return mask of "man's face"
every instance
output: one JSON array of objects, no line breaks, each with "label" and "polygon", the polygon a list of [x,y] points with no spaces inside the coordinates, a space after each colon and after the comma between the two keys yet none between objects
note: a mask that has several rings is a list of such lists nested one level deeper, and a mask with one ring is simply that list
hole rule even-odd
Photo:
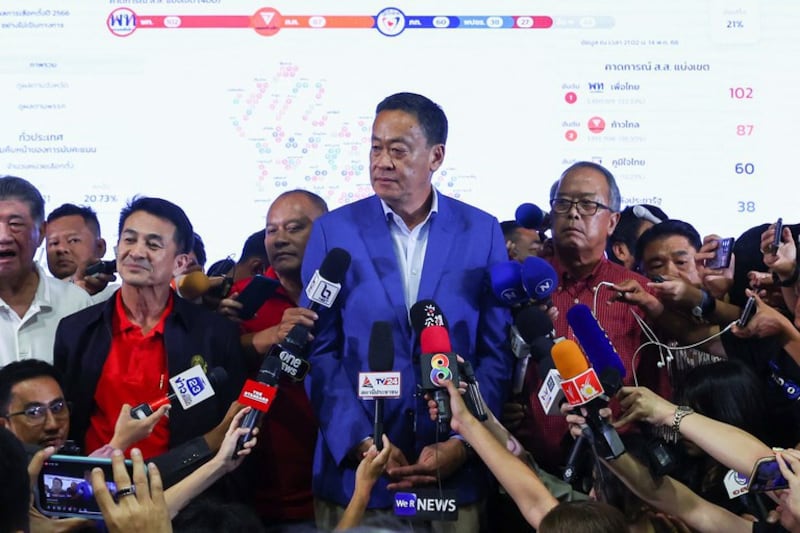
[{"label": "man's face", "polygon": [[15,279],[33,269],[33,260],[36,250],[43,240],[44,234],[44,225],[35,223],[28,203],[14,199],[0,200],[0,279]]},{"label": "man's face", "polygon": [[[554,244],[557,250],[584,253],[598,259],[603,256],[607,239],[613,232],[619,218],[619,213],[612,213],[609,209],[599,208],[594,215],[582,215],[578,213],[576,206],[572,206],[568,212],[562,214],[552,213],[552,228]],[[592,168],[576,168],[561,180],[555,198],[572,201],[589,200],[608,206],[610,195],[607,181],[602,173]]]},{"label": "man's face", "polygon": [[514,246],[509,253],[511,259],[522,262],[529,256],[537,256],[542,247],[542,243],[538,231],[526,228],[517,228],[514,232],[511,240]]},{"label": "man's face", "polygon": [[[66,440],[69,430],[69,410],[65,407],[55,415],[50,409],[44,409],[45,417],[38,419],[32,419],[25,414],[17,414],[4,420],[7,428],[19,438],[24,443],[43,447],[52,446],[60,448]],[[50,406],[57,402],[64,401],[63,392],[57,382],[51,376],[41,376],[17,382],[11,389],[11,397],[7,413],[17,413],[36,406]]]},{"label": "man's face", "polygon": [[373,124],[370,157],[370,178],[374,192],[395,210],[418,209],[425,201],[430,193],[431,175],[439,168],[443,160],[445,149],[443,143],[429,146],[424,132],[414,116],[399,110],[380,111]]},{"label": "man's face", "polygon": [[679,235],[672,235],[650,242],[643,251],[642,264],[643,271],[648,277],[661,276],[668,276],[676,278],[681,278],[692,284],[701,282],[697,271],[694,257],[697,251],[689,242],[686,237]]},{"label": "man's face", "polygon": [[82,216],[78,215],[70,215],[55,219],[46,225],[46,235],[47,261],[49,270],[56,278],[64,279],[73,275],[79,267],[84,268],[95,262],[105,254],[105,245],[91,230]]},{"label": "man's face", "polygon": [[265,240],[265,244],[270,262],[276,272],[282,275],[299,275],[304,253],[310,234],[313,221],[322,213],[305,194],[290,194],[280,198],[271,204],[267,217]]},{"label": "man's face", "polygon": [[169,285],[178,251],[174,237],[176,229],[174,225],[166,219],[160,218],[143,211],[135,211],[125,220],[117,249],[117,262],[118,272],[124,283],[138,288]]}]

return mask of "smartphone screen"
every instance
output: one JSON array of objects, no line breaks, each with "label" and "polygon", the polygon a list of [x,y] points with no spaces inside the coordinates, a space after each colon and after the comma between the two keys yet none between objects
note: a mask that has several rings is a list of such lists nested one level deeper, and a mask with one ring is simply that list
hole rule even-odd
[{"label": "smartphone screen", "polygon": [[780,471],[779,466],[774,456],[760,459],[757,463],[749,480],[748,489],[751,492],[762,492],[789,488],[789,484]]},{"label": "smartphone screen", "polygon": [[782,218],[778,218],[775,224],[773,242],[770,248],[771,253],[776,253],[779,248],[781,243],[783,223],[782,222]]},{"label": "smartphone screen", "polygon": [[[97,466],[103,470],[108,488],[112,495],[116,492],[117,488],[114,482],[110,459],[74,456],[53,455],[44,463],[35,488],[35,498],[36,506],[43,515],[54,517],[77,517],[93,519],[102,519],[102,514],[94,497],[94,493],[91,483],[91,470]],[[132,465],[131,460],[125,460],[130,474]]]},{"label": "smartphone screen", "polygon": [[280,284],[277,280],[260,275],[256,275],[251,280],[242,290],[237,299],[243,306],[239,313],[239,317],[244,320],[248,320],[252,318],[265,301],[272,296]]},{"label": "smartphone screen", "polygon": [[715,252],[715,256],[710,260],[706,262],[705,267],[712,269],[721,269],[728,268],[730,265],[731,258],[734,242],[734,238],[727,238],[718,240],[718,246]]},{"label": "smartphone screen", "polygon": [[737,326],[741,327],[745,327],[755,312],[755,297],[749,297],[744,307],[740,317],[737,321]]}]

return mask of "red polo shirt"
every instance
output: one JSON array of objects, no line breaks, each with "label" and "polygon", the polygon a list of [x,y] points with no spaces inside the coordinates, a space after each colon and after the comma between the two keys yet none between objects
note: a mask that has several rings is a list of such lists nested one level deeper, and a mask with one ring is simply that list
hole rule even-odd
[{"label": "red polo shirt", "polygon": [[[254,508],[261,517],[277,521],[291,521],[313,519],[313,498],[311,490],[314,452],[318,426],[302,382],[296,383],[282,374],[278,392],[272,407],[263,420],[256,447],[253,452],[252,464],[259,474],[259,479],[266,480],[255,487]],[[254,318],[241,324],[241,333],[257,332],[279,324],[286,309],[296,306],[284,289],[280,286],[273,296],[259,308]],[[250,282],[250,277],[233,285],[231,292],[239,292]],[[274,279],[278,279],[273,269],[269,267],[264,275]]]},{"label": "red polo shirt", "polygon": [[[112,343],[95,391],[95,409],[90,418],[89,427],[85,436],[85,450],[96,450],[111,441],[118,416],[124,402],[134,406],[146,401],[152,401],[168,394],[169,378],[166,349],[164,343],[164,321],[173,308],[173,296],[171,292],[165,309],[155,327],[144,335],[141,328],[129,320],[123,305],[120,290],[116,294],[115,310],[112,320]],[[168,418],[164,417],[158,422],[150,436],[134,445],[140,449],[145,459],[151,458],[164,453],[168,450],[169,438]]]},{"label": "red polo shirt", "polygon": [[[603,258],[588,276],[579,280],[571,279],[557,259],[551,258],[551,262],[559,277],[558,289],[552,294],[552,302],[560,310],[554,325],[557,337],[565,337],[578,342],[567,321],[567,311],[575,304],[582,303],[594,309],[594,291],[600,282],[620,283],[630,279],[636,280],[647,290],[648,278]],[[537,394],[542,382],[535,365],[529,365],[524,392],[529,398],[529,406],[532,419],[520,437],[542,467],[556,473],[566,460],[560,444],[568,428],[563,416],[547,416],[542,409]],[[644,314],[638,307],[620,302],[609,304],[605,303],[615,294],[609,287],[600,287],[597,298],[596,317],[619,354],[626,369],[624,385],[633,386],[633,354],[646,339],[632,313],[644,318]],[[639,385],[646,386],[668,398],[671,393],[666,370],[659,370],[656,365],[657,355],[647,349],[642,349],[635,360]]]}]

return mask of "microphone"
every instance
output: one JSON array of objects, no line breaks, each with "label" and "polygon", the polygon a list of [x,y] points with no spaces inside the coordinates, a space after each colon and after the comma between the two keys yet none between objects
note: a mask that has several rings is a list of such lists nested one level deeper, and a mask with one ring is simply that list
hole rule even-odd
[{"label": "microphone", "polygon": [[517,363],[512,381],[512,390],[514,394],[519,394],[522,390],[528,364],[531,356],[537,364],[540,375],[544,375],[549,370],[554,368],[550,354],[553,343],[552,339],[553,323],[544,311],[536,307],[528,307],[519,312],[509,330],[511,349],[517,359]]},{"label": "microphone", "polygon": [[412,327],[418,336],[425,328],[433,326],[441,326],[447,329],[448,325],[442,311],[436,302],[430,299],[425,299],[417,302],[409,309],[409,317]]},{"label": "microphone", "polygon": [[644,206],[638,204],[633,206],[632,212],[637,218],[646,220],[651,222],[654,224],[658,224],[662,222],[662,220],[654,215],[651,211]]},{"label": "microphone", "polygon": [[211,286],[211,280],[201,271],[194,271],[187,274],[179,276],[174,279],[174,287],[178,295],[188,300],[193,300],[208,292]]},{"label": "microphone", "polygon": [[549,215],[536,205],[531,203],[524,203],[519,205],[515,212],[515,221],[521,226],[528,229],[543,230],[548,229],[550,224]]},{"label": "microphone", "polygon": [[[372,326],[369,341],[368,362],[371,373],[390,373],[394,364],[394,350],[392,329],[390,323],[383,321],[375,321]],[[379,451],[383,449],[382,439],[384,422],[384,398],[375,396],[375,401],[373,441]],[[399,386],[399,374],[396,382]],[[394,376],[387,376],[387,380]]]},{"label": "microphone", "polygon": [[438,408],[437,429],[439,433],[448,433],[450,428],[451,412],[449,402],[449,395],[443,381],[450,380],[457,384],[459,383],[458,367],[456,354],[451,351],[451,346],[447,330],[442,326],[435,325],[424,328],[420,334],[420,345],[422,353],[420,358],[421,372],[421,388],[425,391],[432,392]]},{"label": "microphone", "polygon": [[459,361],[458,365],[459,371],[467,384],[465,402],[468,408],[479,421],[484,421],[488,420],[488,415],[480,395],[479,386],[474,370],[470,362],[465,360],[463,363]]},{"label": "microphone", "polygon": [[[341,289],[341,284],[350,265],[351,257],[348,252],[340,248],[333,248],[328,252],[318,270],[314,273],[305,290],[306,295],[310,301],[307,308],[317,313],[322,307],[329,308],[333,305]],[[301,324],[296,324],[291,329],[284,340],[270,348],[266,356],[277,356],[281,362],[282,371],[295,381],[302,381],[310,369],[310,363],[301,357],[308,343],[309,328]]]},{"label": "microphone", "polygon": [[522,264],[517,261],[506,261],[493,264],[489,268],[489,274],[491,287],[493,292],[500,302],[509,307],[518,307],[528,302],[529,298],[525,290],[522,279]]},{"label": "microphone", "polygon": [[529,297],[536,303],[544,303],[551,306],[550,296],[554,292],[558,285],[558,276],[555,270],[548,262],[541,258],[536,256],[528,256],[522,264],[521,274],[523,286]]},{"label": "microphone", "polygon": [[[587,411],[586,419],[591,441],[597,454],[608,460],[617,458],[626,450],[616,431],[606,419],[600,417],[599,410],[607,405],[609,399],[595,371],[575,341],[566,339],[554,344],[552,351],[552,358],[562,378],[561,387],[569,404],[574,407],[584,406]],[[576,476],[575,460],[579,455],[578,451],[587,438],[584,434],[576,440],[569,455],[573,462],[568,462],[564,475],[565,481],[571,482]]]},{"label": "microphone", "polygon": [[215,394],[214,387],[226,382],[228,378],[226,370],[222,367],[213,368],[207,375],[203,372],[201,365],[196,365],[169,380],[173,392],[150,403],[143,403],[131,408],[131,417],[137,419],[143,419],[151,415],[162,406],[169,404],[177,398],[184,409],[190,408]]},{"label": "microphone", "polygon": [[281,358],[267,355],[264,359],[255,380],[247,379],[238,398],[238,402],[251,407],[251,411],[246,414],[240,426],[247,429],[247,433],[238,439],[232,458],[236,459],[239,452],[247,441],[252,437],[252,430],[260,421],[262,416],[270,409],[277,392],[281,369]]},{"label": "microphone", "polygon": [[599,375],[606,376],[610,368],[617,372],[617,380],[626,376],[626,369],[618,353],[611,343],[606,333],[600,325],[588,306],[584,304],[575,304],[567,312],[567,321],[592,366]]}]

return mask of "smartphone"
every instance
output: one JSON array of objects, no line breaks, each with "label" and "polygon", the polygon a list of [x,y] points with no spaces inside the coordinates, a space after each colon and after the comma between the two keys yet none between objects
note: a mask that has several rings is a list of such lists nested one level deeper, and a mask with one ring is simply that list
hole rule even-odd
[{"label": "smartphone", "polygon": [[94,275],[102,273],[110,275],[116,273],[117,269],[116,260],[110,260],[106,261],[100,261],[89,266],[85,271],[85,275],[88,276]]},{"label": "smartphone", "polygon": [[749,492],[764,492],[789,488],[789,484],[781,472],[775,456],[760,458],[754,467],[753,471],[749,479],[747,488]]},{"label": "smartphone", "polygon": [[715,269],[724,269],[729,267],[734,243],[734,238],[726,238],[718,240],[718,246],[715,251],[715,255],[712,259],[707,261],[705,265],[706,268]]},{"label": "smartphone", "polygon": [[[103,470],[107,485],[112,495],[117,491],[113,476],[111,459],[63,455],[53,455],[44,464],[34,488],[35,507],[46,516],[63,518],[68,517],[75,517],[93,519],[102,519],[102,514],[96,501],[91,483],[91,470],[97,466]],[[125,463],[132,478],[132,462],[126,459]]]},{"label": "smartphone", "polygon": [[775,224],[775,231],[774,235],[773,242],[769,249],[770,253],[776,253],[781,243],[782,231],[783,228],[782,217],[779,217]]},{"label": "smartphone", "polygon": [[737,320],[736,325],[741,328],[746,326],[749,321],[752,317],[756,310],[755,297],[749,297],[743,309],[739,319]]},{"label": "smartphone", "polygon": [[239,317],[244,320],[248,320],[252,318],[265,301],[273,295],[276,289],[280,286],[280,282],[274,279],[266,277],[262,275],[255,275],[251,280],[242,290],[236,298],[243,306],[239,311]]}]

